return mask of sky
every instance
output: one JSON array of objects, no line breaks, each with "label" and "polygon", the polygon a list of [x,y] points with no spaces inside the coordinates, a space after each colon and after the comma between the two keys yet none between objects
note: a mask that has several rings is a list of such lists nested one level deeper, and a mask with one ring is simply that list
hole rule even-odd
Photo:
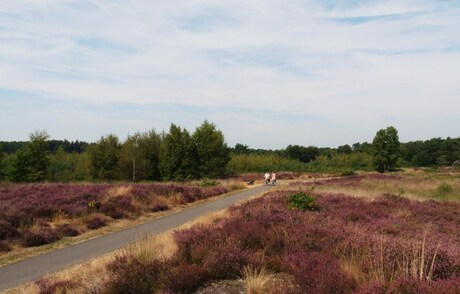
[{"label": "sky", "polygon": [[0,5],[0,141],[26,140],[34,130],[46,130],[52,138],[94,142],[111,132],[122,140],[137,131],[168,131],[171,122],[192,132],[205,120],[212,122],[222,131],[229,147],[241,142],[253,148],[278,149],[294,144],[306,146],[331,147],[358,142],[371,142],[379,129],[394,125],[402,142],[460,136],[460,1],[438,0],[344,0],[222,1],[200,0],[179,1],[139,0],[1,0]]}]

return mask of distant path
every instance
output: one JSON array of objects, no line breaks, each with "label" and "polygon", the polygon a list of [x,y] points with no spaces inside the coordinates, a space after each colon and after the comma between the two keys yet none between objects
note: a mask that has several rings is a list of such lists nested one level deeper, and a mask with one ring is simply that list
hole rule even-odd
[{"label": "distant path", "polygon": [[251,196],[270,190],[270,186],[260,186],[243,191],[239,193],[194,207],[139,225],[106,235],[64,248],[8,265],[0,268],[0,291],[15,287],[20,284],[33,281],[45,275],[68,267],[82,262],[85,260],[105,254],[125,246],[133,242],[141,235],[155,235],[177,227],[207,213],[226,208],[242,200],[247,199]]}]

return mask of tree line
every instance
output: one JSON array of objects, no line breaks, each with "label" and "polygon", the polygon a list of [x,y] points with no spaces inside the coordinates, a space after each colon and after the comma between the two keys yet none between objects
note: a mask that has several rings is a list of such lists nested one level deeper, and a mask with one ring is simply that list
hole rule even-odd
[{"label": "tree line", "polygon": [[54,152],[50,151],[49,134],[45,131],[36,131],[30,135],[30,141],[23,145],[13,154],[0,153],[0,170],[2,178],[16,182],[61,181],[121,181],[130,180],[134,181],[181,180],[224,176],[229,158],[229,149],[225,142],[223,133],[212,123],[205,121],[193,133],[172,123],[168,132],[159,133],[154,130],[146,132],[138,132],[130,136],[122,143],[116,135],[110,134],[102,137],[94,144],[80,144],[83,150],[78,149],[70,153],[66,151],[64,144],[59,145]]},{"label": "tree line", "polygon": [[49,140],[49,135],[44,131],[37,131],[31,134],[29,142],[0,142],[0,175],[0,179],[19,182],[56,181],[60,182],[77,181],[147,181],[170,180],[179,181],[206,177],[213,178],[246,172],[265,172],[270,170],[308,172],[343,172],[359,170],[375,170],[381,172],[396,170],[400,167],[425,167],[450,165],[460,158],[460,138],[436,138],[425,141],[414,141],[400,144],[397,130],[393,127],[379,130],[371,143],[367,142],[341,145],[336,148],[323,148],[312,146],[288,145],[285,149],[275,150],[253,149],[246,145],[239,143],[232,147],[227,146],[223,133],[212,123],[205,121],[191,133],[184,128],[171,123],[169,131],[159,133],[154,130],[135,133],[122,142],[113,134],[103,136],[95,143]]}]

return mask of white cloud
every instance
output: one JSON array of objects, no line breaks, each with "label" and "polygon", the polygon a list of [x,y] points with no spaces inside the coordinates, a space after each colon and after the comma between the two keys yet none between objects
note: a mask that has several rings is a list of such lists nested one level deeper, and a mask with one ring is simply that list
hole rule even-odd
[{"label": "white cloud", "polygon": [[[428,1],[232,1],[218,2],[201,0],[184,2],[172,1],[60,1],[23,1],[1,1],[0,10],[0,107],[2,103],[2,88],[27,92],[44,97],[49,101],[68,101],[94,107],[123,103],[154,110],[159,105],[176,104],[203,108],[203,116],[212,116],[218,125],[228,133],[229,141],[280,147],[296,142],[300,144],[337,145],[350,138],[356,141],[369,140],[376,130],[389,124],[400,125],[407,133],[400,136],[411,138],[410,132],[417,132],[420,127],[404,128],[408,121],[430,124],[441,117],[452,116],[460,106],[460,86],[455,77],[460,64],[460,6],[454,2]],[[128,122],[110,118],[102,109],[99,113],[89,112],[85,116],[98,116],[100,126],[111,127],[122,135],[126,125],[144,127],[147,123],[132,119]],[[431,128],[423,139],[447,133],[455,137],[460,124]],[[196,122],[197,109],[189,114],[181,112],[181,118],[187,125]],[[178,121],[177,113],[170,113],[161,120],[163,125]],[[267,119],[276,122],[276,131],[258,127]],[[222,109],[213,115],[205,109]],[[288,120],[290,116],[296,117],[295,123]],[[81,139],[86,139],[86,133],[80,133]],[[58,123],[59,117],[49,120]],[[269,112],[269,117],[258,115]],[[305,128],[310,133],[304,138]],[[247,127],[242,133],[243,122]],[[4,115],[15,115],[5,111]]]}]

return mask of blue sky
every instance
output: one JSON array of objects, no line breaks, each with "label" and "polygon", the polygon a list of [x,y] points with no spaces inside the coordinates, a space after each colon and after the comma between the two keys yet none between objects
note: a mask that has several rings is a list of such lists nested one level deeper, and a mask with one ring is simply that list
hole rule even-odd
[{"label": "blue sky", "polygon": [[103,135],[114,133],[122,139],[136,131],[167,130],[172,122],[192,131],[206,119],[214,123],[223,131],[230,146],[243,143],[255,148],[283,148],[291,144],[335,147],[339,145],[372,140],[377,130],[392,125],[398,129],[401,141],[423,140],[435,137],[460,137],[460,81],[460,1],[391,0],[383,1],[210,1],[206,0],[166,1],[126,0],[122,1],[72,0],[2,0],[0,4],[0,140],[26,140],[32,131],[46,129],[54,139],[95,141]]}]

